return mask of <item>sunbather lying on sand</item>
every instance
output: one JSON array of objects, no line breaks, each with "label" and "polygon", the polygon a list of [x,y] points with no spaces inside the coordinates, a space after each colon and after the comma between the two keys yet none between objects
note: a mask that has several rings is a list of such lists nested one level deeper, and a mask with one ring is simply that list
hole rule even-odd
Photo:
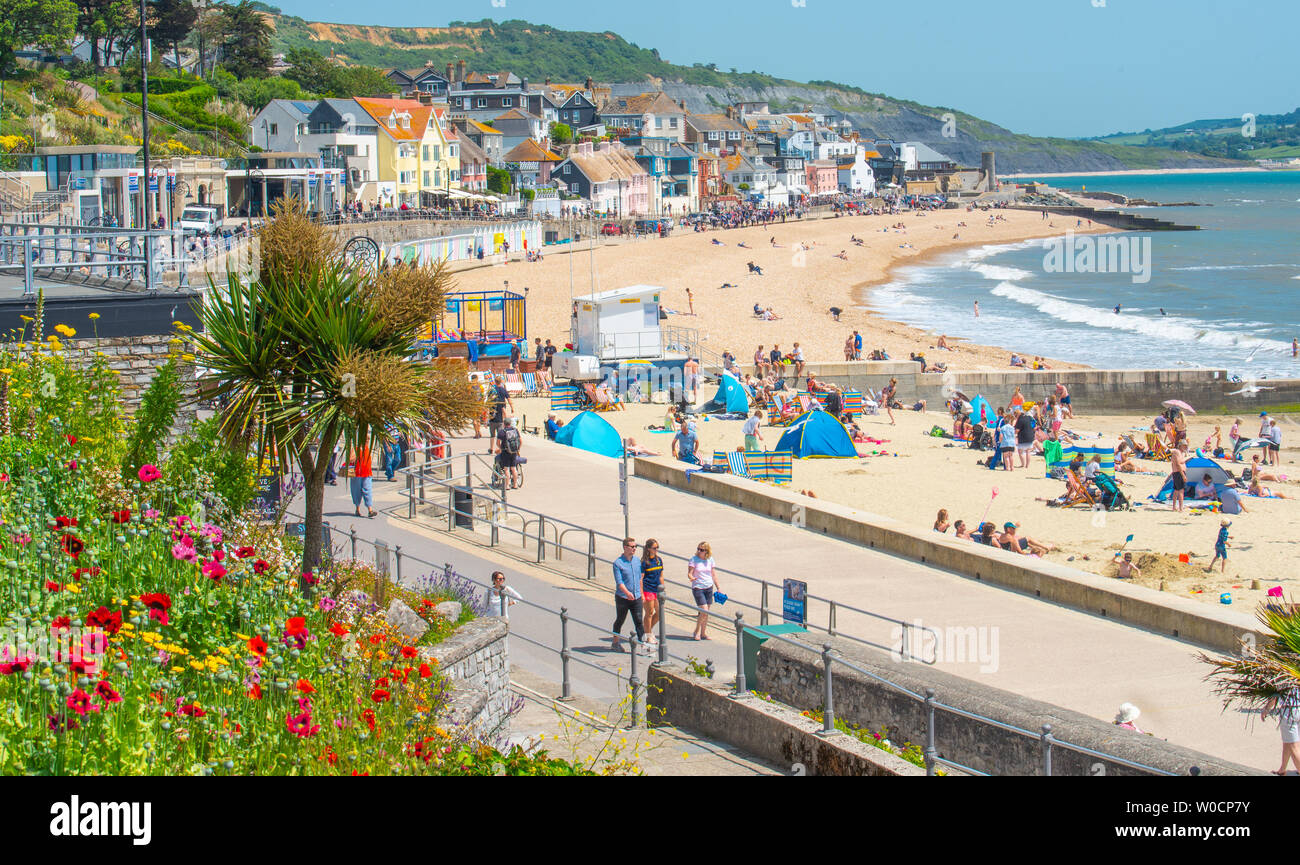
[{"label": "sunbather lying on sand", "polygon": [[998,537],[998,541],[1003,548],[1022,554],[1032,554],[1043,555],[1056,548],[1052,545],[1042,543],[1026,536],[1017,536],[1017,525],[1012,522],[1006,522],[1003,533]]},{"label": "sunbather lying on sand", "polygon": [[629,438],[626,445],[627,453],[634,456],[661,456],[659,452],[652,451],[644,446],[638,444],[634,438]]},{"label": "sunbather lying on sand", "polygon": [[1268,488],[1263,488],[1257,478],[1253,478],[1248,488],[1247,494],[1252,496],[1259,497],[1281,498],[1282,499],[1289,498],[1285,495],[1274,491]]}]

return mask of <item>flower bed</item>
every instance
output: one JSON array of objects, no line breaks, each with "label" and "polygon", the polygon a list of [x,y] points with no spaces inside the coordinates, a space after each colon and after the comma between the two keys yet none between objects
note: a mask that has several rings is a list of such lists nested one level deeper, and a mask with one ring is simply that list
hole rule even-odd
[{"label": "flower bed", "polygon": [[[350,562],[318,573],[299,574],[294,551],[279,529],[240,515],[253,487],[247,454],[223,455],[185,438],[165,458],[124,473],[126,419],[121,416],[109,374],[93,360],[78,370],[53,347],[0,357],[0,507],[0,626],[0,774],[578,774],[582,769],[516,748],[505,754],[439,724],[446,687],[435,666],[418,661],[419,650],[391,629],[359,583],[374,576]],[[475,613],[471,601],[449,586],[427,598],[404,593],[431,625],[420,643],[434,643]],[[466,600],[461,619],[452,622],[429,611],[440,599]],[[8,435],[11,416],[27,422],[19,435]],[[193,465],[206,460],[208,479],[196,477]],[[42,384],[56,382],[54,394],[42,400]]]}]

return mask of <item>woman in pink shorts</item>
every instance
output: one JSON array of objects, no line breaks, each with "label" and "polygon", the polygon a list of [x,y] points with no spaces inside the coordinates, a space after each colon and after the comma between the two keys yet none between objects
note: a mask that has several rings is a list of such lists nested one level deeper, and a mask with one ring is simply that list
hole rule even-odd
[{"label": "woman in pink shorts", "polygon": [[658,554],[658,542],[651,537],[645,541],[642,554],[643,596],[643,624],[647,645],[657,644],[654,627],[660,619],[659,595],[662,591],[662,577],[664,565]]}]

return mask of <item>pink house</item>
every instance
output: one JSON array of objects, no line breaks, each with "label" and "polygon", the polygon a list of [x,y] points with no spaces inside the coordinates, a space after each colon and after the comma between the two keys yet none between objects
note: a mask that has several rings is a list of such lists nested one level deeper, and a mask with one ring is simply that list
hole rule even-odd
[{"label": "pink house", "polygon": [[812,196],[832,194],[838,192],[838,172],[836,163],[830,160],[822,161],[810,161],[805,162],[806,184]]}]

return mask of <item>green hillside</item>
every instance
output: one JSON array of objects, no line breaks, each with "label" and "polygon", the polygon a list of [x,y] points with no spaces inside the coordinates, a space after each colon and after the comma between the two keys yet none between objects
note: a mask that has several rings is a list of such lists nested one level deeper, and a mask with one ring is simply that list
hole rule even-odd
[{"label": "green hillside", "polygon": [[1143,148],[1174,148],[1206,156],[1240,159],[1285,158],[1300,155],[1300,108],[1287,114],[1255,116],[1252,131],[1245,118],[1205,119],[1156,130],[1149,129],[1139,133],[1117,133],[1090,140],[1111,144]]}]

